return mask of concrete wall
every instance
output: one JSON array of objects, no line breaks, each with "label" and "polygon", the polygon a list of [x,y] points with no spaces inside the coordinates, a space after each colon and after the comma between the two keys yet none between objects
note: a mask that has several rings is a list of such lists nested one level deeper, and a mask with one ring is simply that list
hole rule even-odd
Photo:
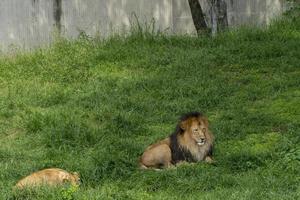
[{"label": "concrete wall", "polygon": [[[195,31],[187,0],[0,0],[0,49],[6,50],[14,46],[14,45],[26,49],[51,43],[56,27],[59,27],[62,35],[72,38],[76,37],[81,30],[90,35],[99,35],[103,37],[107,37],[114,32],[126,32],[135,20],[134,13],[141,23],[150,22],[153,18],[157,29],[170,33],[182,34],[189,33],[195,33]],[[228,18],[229,26],[237,26],[245,24],[255,24],[261,25],[268,24],[272,18],[282,13],[284,9],[283,0],[226,0],[227,4]],[[206,0],[199,0],[206,14],[207,21],[210,22],[209,15],[210,8]]]},{"label": "concrete wall", "polygon": [[228,21],[230,26],[235,26],[247,24],[252,25],[260,25],[269,24],[273,18],[280,14],[284,11],[284,1],[282,0],[227,0],[228,17]]},{"label": "concrete wall", "polygon": [[16,45],[22,48],[40,45],[40,44],[47,43],[51,40],[53,28],[54,21],[53,14],[53,3],[50,1],[39,1],[39,3],[32,3],[35,1],[27,0],[0,0],[0,49],[6,49],[12,45]]},{"label": "concrete wall", "polygon": [[107,36],[113,32],[128,31],[131,24],[136,22],[137,18],[141,23],[146,22],[150,22],[154,18],[157,29],[163,30],[172,27],[172,0],[85,0],[87,1],[79,0],[64,0],[62,6],[63,7],[62,20],[63,33],[67,36],[77,36],[79,30],[85,31],[88,34],[93,35],[97,33],[103,36]]}]

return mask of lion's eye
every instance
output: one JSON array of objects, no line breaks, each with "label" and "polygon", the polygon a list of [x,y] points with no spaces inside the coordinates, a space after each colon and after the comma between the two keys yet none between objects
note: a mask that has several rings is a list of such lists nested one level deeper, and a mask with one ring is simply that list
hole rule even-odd
[{"label": "lion's eye", "polygon": [[194,129],[194,132],[198,132],[198,129]]},{"label": "lion's eye", "polygon": [[203,128],[202,131],[205,132],[206,132],[206,128]]}]

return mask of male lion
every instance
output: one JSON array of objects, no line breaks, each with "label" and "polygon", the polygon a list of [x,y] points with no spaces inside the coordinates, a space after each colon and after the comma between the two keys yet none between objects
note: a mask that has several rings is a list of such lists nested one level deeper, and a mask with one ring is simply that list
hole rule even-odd
[{"label": "male lion", "polygon": [[55,168],[48,168],[50,169],[46,169],[39,171],[38,171],[22,179],[16,184],[15,188],[20,189],[22,189],[28,187],[40,186],[44,185],[55,186],[63,184],[67,182],[71,183],[73,185],[78,185],[80,181],[79,174],[75,172],[76,173],[69,173],[66,171],[61,169]]},{"label": "male lion", "polygon": [[184,161],[188,162],[192,162],[205,161],[210,163],[213,162],[212,157],[213,137],[212,133],[208,130],[208,119],[198,112],[192,112],[186,114],[181,117],[179,122],[176,128],[175,132],[168,137],[148,147],[140,158],[140,166],[142,169],[153,168],[155,169],[160,168],[167,168],[175,165],[179,163]]}]

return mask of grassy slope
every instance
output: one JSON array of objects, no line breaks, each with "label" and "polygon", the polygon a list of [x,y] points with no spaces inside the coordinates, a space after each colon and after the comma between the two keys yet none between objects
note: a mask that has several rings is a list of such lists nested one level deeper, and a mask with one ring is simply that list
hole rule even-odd
[{"label": "grassy slope", "polygon": [[[137,35],[124,39],[117,37],[105,42],[95,42],[83,38],[74,42],[62,41],[49,49],[25,55],[18,55],[13,58],[1,58],[0,64],[0,199],[101,199],[215,199],[293,199],[300,198],[299,174],[300,144],[300,25],[299,14],[286,20],[276,23],[267,30],[241,30],[223,34],[213,39],[209,38],[146,36]],[[216,145],[215,158],[218,162],[216,166],[201,164],[182,166],[177,169],[158,172],[150,171],[141,171],[137,169],[137,159],[146,146],[166,136],[172,132],[180,114],[199,109],[209,117],[212,129],[216,136]],[[36,170],[53,166],[80,172],[82,176],[83,184],[79,189],[69,188],[20,193],[12,195],[11,188],[20,178]]]}]

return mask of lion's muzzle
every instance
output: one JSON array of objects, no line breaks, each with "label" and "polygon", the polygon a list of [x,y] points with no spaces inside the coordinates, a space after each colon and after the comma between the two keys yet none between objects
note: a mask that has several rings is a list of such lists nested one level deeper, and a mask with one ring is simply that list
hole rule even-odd
[{"label": "lion's muzzle", "polygon": [[205,144],[206,140],[205,138],[202,138],[198,140],[197,143],[200,147],[201,146]]}]

